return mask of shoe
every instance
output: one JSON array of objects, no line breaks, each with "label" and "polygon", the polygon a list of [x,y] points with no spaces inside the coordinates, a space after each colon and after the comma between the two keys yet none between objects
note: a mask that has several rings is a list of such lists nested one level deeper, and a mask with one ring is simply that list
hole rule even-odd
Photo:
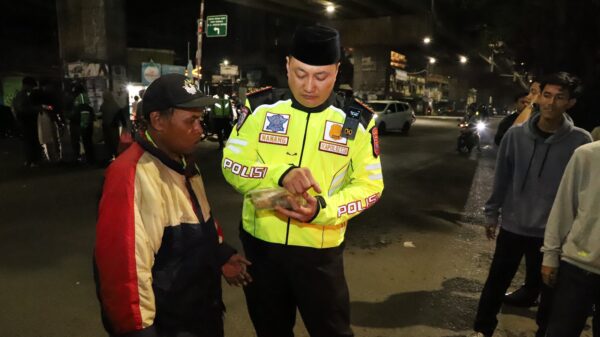
[{"label": "shoe", "polygon": [[505,294],[503,303],[517,307],[525,307],[525,308],[537,306],[539,304],[538,299],[539,291],[533,291],[523,286],[515,291]]}]

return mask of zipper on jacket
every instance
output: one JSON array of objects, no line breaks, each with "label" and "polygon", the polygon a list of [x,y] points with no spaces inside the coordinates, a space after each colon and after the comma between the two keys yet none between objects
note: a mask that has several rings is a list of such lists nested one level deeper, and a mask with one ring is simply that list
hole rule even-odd
[{"label": "zipper on jacket", "polygon": [[[298,167],[301,167],[303,156],[306,139],[307,132],[311,113],[307,113],[307,117],[306,122],[302,145]],[[286,236],[285,245],[288,245],[289,232],[290,228],[291,218],[288,217],[286,233]]]}]

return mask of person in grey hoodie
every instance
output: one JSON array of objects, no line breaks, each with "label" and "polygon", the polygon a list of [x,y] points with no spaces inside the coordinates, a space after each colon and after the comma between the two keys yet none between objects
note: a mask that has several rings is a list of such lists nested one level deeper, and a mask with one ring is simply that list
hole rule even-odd
[{"label": "person in grey hoodie", "polygon": [[[488,239],[495,239],[498,225],[500,223],[492,264],[480,298],[472,336],[492,336],[498,322],[496,317],[501,307],[504,295],[512,280],[524,255],[531,254],[540,271],[542,260],[541,248],[543,243],[544,231],[550,210],[566,165],[576,148],[591,141],[591,136],[585,130],[575,127],[571,119],[567,117],[566,111],[576,103],[576,96],[580,90],[578,78],[566,73],[557,73],[544,78],[541,82],[542,95],[538,100],[540,111],[523,124],[510,128],[502,140],[498,152],[494,180],[493,191],[485,206],[486,222],[486,232]],[[542,310],[540,305],[540,313],[538,313],[538,336],[544,336],[547,319],[546,310]],[[536,282],[541,288],[541,274]]]},{"label": "person in grey hoodie", "polygon": [[543,249],[542,277],[545,284],[555,288],[547,333],[546,337],[563,337],[580,336],[593,305],[597,306],[594,321],[594,336],[600,336],[599,332],[600,316],[598,312],[600,303],[600,220],[598,209],[600,202],[600,142],[595,142],[578,148],[569,162],[557,193],[546,227]]}]

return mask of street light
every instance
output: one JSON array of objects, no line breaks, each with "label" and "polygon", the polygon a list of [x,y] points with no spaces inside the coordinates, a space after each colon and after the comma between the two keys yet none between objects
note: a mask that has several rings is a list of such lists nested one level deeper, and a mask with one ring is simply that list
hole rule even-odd
[{"label": "street light", "polygon": [[429,62],[430,64],[434,64],[436,63],[436,59],[433,57],[429,57]]},{"label": "street light", "polygon": [[427,45],[431,43],[431,38],[429,37],[424,37],[423,42],[426,46]]},{"label": "street light", "polygon": [[460,55],[459,58],[460,63],[462,64],[466,64],[468,62],[468,58],[466,56],[462,55]]},{"label": "street light", "polygon": [[223,62],[223,64],[227,66],[228,64],[229,66],[229,61],[226,59],[224,59]]},{"label": "street light", "polygon": [[326,6],[326,12],[329,14],[331,14],[335,12],[335,7],[331,4],[330,4]]}]

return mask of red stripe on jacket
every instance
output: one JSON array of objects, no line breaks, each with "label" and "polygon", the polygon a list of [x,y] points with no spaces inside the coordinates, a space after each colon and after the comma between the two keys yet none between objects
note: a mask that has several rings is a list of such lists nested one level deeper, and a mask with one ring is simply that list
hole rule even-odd
[{"label": "red stripe on jacket", "polygon": [[99,207],[99,214],[96,229],[96,237],[95,256],[99,274],[101,302],[112,327],[117,334],[142,329],[142,318],[140,308],[135,250],[135,208],[134,204],[136,167],[144,151],[138,144],[134,143],[111,164],[106,170],[102,196]]}]

